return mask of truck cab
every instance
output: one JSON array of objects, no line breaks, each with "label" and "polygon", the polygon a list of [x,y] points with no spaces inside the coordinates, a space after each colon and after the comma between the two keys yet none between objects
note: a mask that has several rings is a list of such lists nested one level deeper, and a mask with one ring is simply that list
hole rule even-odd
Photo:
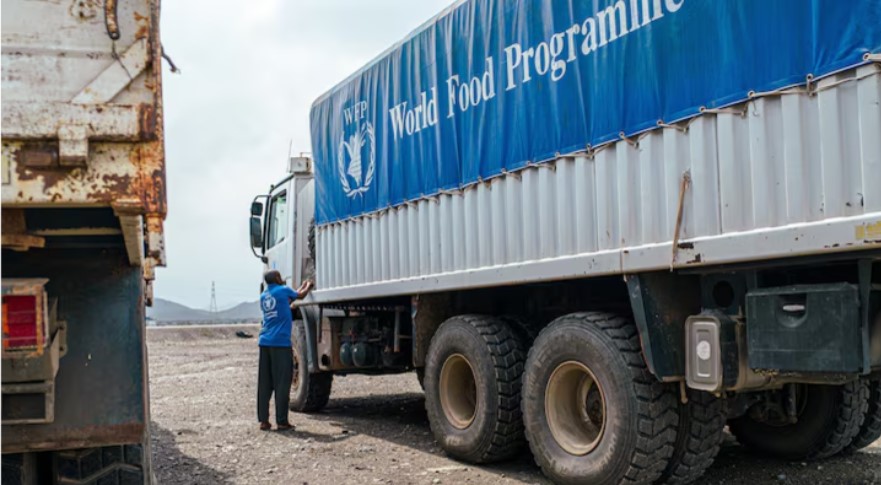
[{"label": "truck cab", "polygon": [[271,186],[267,194],[256,196],[251,206],[250,235],[251,245],[255,255],[263,261],[265,270],[274,269],[280,272],[287,285],[296,287],[300,281],[314,277],[313,215],[314,211],[314,186],[312,170],[312,161],[308,156],[290,157],[288,164],[288,175]]}]

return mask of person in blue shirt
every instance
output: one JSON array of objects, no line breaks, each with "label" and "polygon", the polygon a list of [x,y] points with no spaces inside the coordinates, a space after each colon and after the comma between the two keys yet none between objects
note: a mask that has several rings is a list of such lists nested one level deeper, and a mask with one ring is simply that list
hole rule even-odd
[{"label": "person in blue shirt", "polygon": [[267,286],[260,299],[263,316],[262,326],[259,337],[259,353],[257,411],[261,431],[272,429],[269,420],[269,401],[274,392],[277,429],[281,431],[293,429],[288,420],[290,391],[293,369],[292,338],[292,304],[294,300],[306,297],[312,288],[312,281],[306,281],[296,290],[286,287],[279,271],[271,270],[264,274],[264,280]]}]

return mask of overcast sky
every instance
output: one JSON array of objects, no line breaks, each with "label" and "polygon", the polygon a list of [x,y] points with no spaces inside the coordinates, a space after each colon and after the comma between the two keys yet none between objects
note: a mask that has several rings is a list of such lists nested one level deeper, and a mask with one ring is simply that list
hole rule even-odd
[{"label": "overcast sky", "polygon": [[206,0],[167,0],[162,3],[161,34],[165,50],[181,70],[181,74],[164,73],[164,105],[169,213],[165,225],[168,267],[158,270],[153,295],[198,308],[209,307],[211,282],[215,281],[219,308],[257,299],[262,265],[249,251],[247,219],[252,198],[284,175],[289,143],[295,153],[310,151],[308,116],[313,100],[450,4],[452,0],[254,0],[246,2]]}]

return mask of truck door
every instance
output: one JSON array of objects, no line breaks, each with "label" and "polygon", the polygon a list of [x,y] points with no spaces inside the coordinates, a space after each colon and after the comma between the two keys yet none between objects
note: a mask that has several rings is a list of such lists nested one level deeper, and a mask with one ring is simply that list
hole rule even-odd
[{"label": "truck door", "polygon": [[294,239],[293,235],[295,224],[295,205],[296,196],[292,192],[291,180],[289,180],[274,189],[269,198],[269,205],[266,212],[265,233],[265,253],[267,269],[274,269],[279,271],[287,284],[292,284],[294,258],[292,253]]}]

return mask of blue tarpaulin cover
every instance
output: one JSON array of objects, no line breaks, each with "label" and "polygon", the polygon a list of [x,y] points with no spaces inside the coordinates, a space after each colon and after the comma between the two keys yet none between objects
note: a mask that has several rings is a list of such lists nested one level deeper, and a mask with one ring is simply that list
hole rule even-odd
[{"label": "blue tarpaulin cover", "polygon": [[471,0],[457,3],[317,100],[311,110],[311,133],[316,174],[316,223],[329,223],[463,186],[509,171],[657,127],[658,121],[673,122],[699,114],[701,107],[716,108],[748,99],[750,92],[769,91],[806,82],[809,75],[817,77],[865,62],[865,54],[881,52],[881,0]]}]

